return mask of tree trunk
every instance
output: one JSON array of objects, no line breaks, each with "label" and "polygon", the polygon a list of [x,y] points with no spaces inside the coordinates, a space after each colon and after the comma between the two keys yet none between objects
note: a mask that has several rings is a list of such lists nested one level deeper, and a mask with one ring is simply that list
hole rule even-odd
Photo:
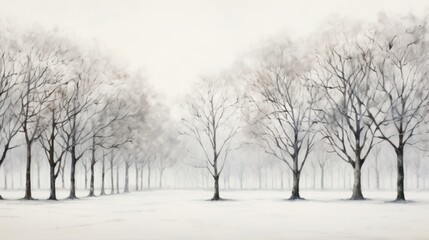
[{"label": "tree trunk", "polygon": [[102,162],[102,166],[101,181],[101,188],[100,195],[104,195],[106,194],[105,191],[105,162],[104,155],[101,160]]},{"label": "tree trunk", "polygon": [[143,164],[140,169],[140,191],[144,190],[143,189],[143,172],[144,168],[143,170]]},{"label": "tree trunk", "polygon": [[72,153],[71,163],[70,180],[70,193],[68,198],[71,199],[77,199],[76,194],[76,188],[75,173],[76,165],[77,161],[74,155],[74,153]]},{"label": "tree trunk", "polygon": [[135,190],[138,191],[139,189],[139,171],[138,166],[136,161],[135,166],[135,171],[136,177],[135,181],[136,179]]},{"label": "tree trunk", "polygon": [[129,191],[129,166],[130,166],[128,162],[126,162],[125,165],[125,180],[124,193],[128,193]]},{"label": "tree trunk", "polygon": [[212,200],[217,201],[221,199],[220,197],[219,190],[219,177],[218,175],[213,177],[214,179],[214,194]]},{"label": "tree trunk", "polygon": [[32,156],[31,149],[32,143],[28,141],[27,142],[27,153],[26,172],[26,181],[25,194],[24,199],[27,200],[32,200],[31,183],[31,164]]},{"label": "tree trunk", "polygon": [[324,190],[324,176],[325,172],[324,174],[324,168],[321,168],[321,189]]},{"label": "tree trunk", "polygon": [[159,186],[160,190],[162,187],[162,181],[164,169],[160,169],[160,173]]},{"label": "tree trunk", "polygon": [[275,185],[275,177],[274,174],[275,176],[273,168],[271,168],[271,189],[274,189]]},{"label": "tree trunk", "polygon": [[404,148],[405,147],[401,146],[400,147],[396,149],[397,159],[397,194],[396,201],[405,201],[404,186]]},{"label": "tree trunk", "polygon": [[379,168],[378,157],[378,153],[377,151],[375,158],[375,169],[376,185],[376,189],[379,190],[380,188],[380,173]]},{"label": "tree trunk", "polygon": [[119,164],[117,164],[116,171],[116,192],[117,194],[121,193],[119,191]]},{"label": "tree trunk", "polygon": [[61,177],[62,185],[62,189],[66,188],[65,187],[65,176],[64,167],[61,171]]},{"label": "tree trunk", "polygon": [[361,170],[362,162],[361,164],[360,160],[356,160],[354,166],[354,179],[352,196],[351,196],[350,200],[364,200],[364,197],[362,193],[361,180]]},{"label": "tree trunk", "polygon": [[70,183],[70,194],[68,198],[71,199],[77,199],[76,194],[76,178],[75,180],[76,166],[78,160],[79,160],[76,155],[76,148],[77,144],[76,133],[76,115],[74,115],[72,121],[73,125],[72,125],[71,150],[70,149],[71,157],[71,164]]},{"label": "tree trunk", "polygon": [[4,172],[4,190],[7,190],[8,186],[7,172],[5,167]]},{"label": "tree trunk", "polygon": [[12,167],[11,172],[11,189],[13,190],[15,185],[14,181],[15,183],[14,178],[14,170],[12,165],[11,169]]},{"label": "tree trunk", "polygon": [[379,190],[380,188],[380,176],[379,171],[377,168],[375,172],[376,176],[376,189]]},{"label": "tree trunk", "polygon": [[37,184],[39,191],[41,187],[40,184],[40,163],[37,163]]},{"label": "tree trunk", "polygon": [[[4,181],[5,185],[4,186],[4,190],[7,190],[7,173],[6,169],[4,169],[4,173],[5,177],[4,175]],[[0,200],[4,200],[3,199],[1,195],[0,193]]]},{"label": "tree trunk", "polygon": [[87,196],[91,197],[95,197],[94,184],[95,178],[94,174],[95,160],[93,160],[91,161],[90,170],[91,175],[90,178],[90,188],[89,195]]},{"label": "tree trunk", "polygon": [[148,189],[150,189],[150,185],[151,175],[151,171],[150,162],[148,162]]},{"label": "tree trunk", "polygon": [[88,170],[86,165],[84,165],[84,172],[85,170],[84,177],[84,189],[87,190],[88,188],[88,180],[87,176]]},{"label": "tree trunk", "polygon": [[296,171],[293,171],[293,182],[292,193],[289,199],[290,200],[296,200],[303,199],[300,196],[299,190],[300,174],[301,174],[298,170],[294,170]]},{"label": "tree trunk", "polygon": [[312,188],[313,190],[316,189],[316,168],[314,168],[313,177],[313,184]]},{"label": "tree trunk", "polygon": [[111,194],[114,194],[115,187],[114,186],[114,173],[113,162],[113,158],[111,155],[110,164],[110,169],[111,185]]},{"label": "tree trunk", "polygon": [[49,200],[57,200],[56,195],[56,185],[55,168],[55,164],[50,164],[50,195],[48,199]]}]

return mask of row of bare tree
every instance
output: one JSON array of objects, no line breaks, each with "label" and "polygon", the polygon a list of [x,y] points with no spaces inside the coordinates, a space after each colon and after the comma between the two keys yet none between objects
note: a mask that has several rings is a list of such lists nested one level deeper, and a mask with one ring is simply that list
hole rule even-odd
[{"label": "row of bare tree", "polygon": [[428,129],[429,85],[429,57],[427,33],[428,26],[425,20],[411,15],[399,17],[380,15],[376,23],[354,23],[340,18],[332,29],[321,30],[304,41],[293,41],[284,36],[268,43],[243,60],[241,65],[230,73],[218,77],[206,79],[198,85],[187,105],[189,111],[183,117],[183,134],[195,139],[201,151],[192,147],[194,158],[188,163],[195,167],[208,169],[214,180],[214,200],[219,200],[219,177],[231,152],[246,143],[257,145],[267,154],[285,163],[293,175],[293,185],[291,199],[300,199],[299,186],[302,171],[314,148],[318,146],[351,166],[354,178],[351,200],[364,199],[361,182],[362,168],[376,145],[387,144],[396,157],[397,175],[397,201],[404,201],[404,160],[407,156],[404,149],[418,148],[425,150]]},{"label": "row of bare tree", "polygon": [[[116,162],[123,161],[127,173],[124,191],[128,191],[128,170],[133,163],[139,171],[153,159],[161,159],[161,169],[167,168],[173,159],[170,155],[175,141],[168,131],[168,110],[159,101],[153,90],[148,87],[141,73],[128,71],[125,66],[93,45],[82,46],[60,33],[37,28],[28,30],[2,23],[0,30],[0,139],[1,150],[0,167],[6,161],[16,161],[9,152],[16,151],[26,156],[25,187],[25,200],[33,199],[31,176],[34,157],[46,159],[49,168],[50,190],[49,200],[56,200],[56,181],[60,173],[64,178],[65,170],[69,171],[70,181],[70,199],[76,199],[76,179],[77,163],[84,162],[84,167],[90,170],[89,196],[95,196],[95,164],[101,161],[101,194],[105,194],[104,182],[107,164],[110,168],[112,193],[113,191],[113,167]],[[171,144],[160,144],[164,142]]]}]

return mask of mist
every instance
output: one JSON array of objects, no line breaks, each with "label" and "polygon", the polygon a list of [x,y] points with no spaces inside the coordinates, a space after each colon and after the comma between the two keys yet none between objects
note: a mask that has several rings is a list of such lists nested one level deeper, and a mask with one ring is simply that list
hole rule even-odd
[{"label": "mist", "polygon": [[426,216],[429,212],[428,112],[429,104],[428,9],[425,1],[353,1],[305,1],[298,3],[287,1],[182,1],[51,1],[31,1],[1,2],[0,26],[0,232],[10,239],[136,239],[285,239],[372,239],[427,238]]}]

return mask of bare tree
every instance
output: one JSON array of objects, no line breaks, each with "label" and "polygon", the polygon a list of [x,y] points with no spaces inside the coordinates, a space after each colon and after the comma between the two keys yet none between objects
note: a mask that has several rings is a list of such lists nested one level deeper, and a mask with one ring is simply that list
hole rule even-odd
[{"label": "bare tree", "polygon": [[125,156],[124,156],[123,160],[125,165],[124,166],[125,173],[124,184],[124,193],[128,193],[129,191],[129,170],[132,164],[134,156],[132,155],[134,154],[129,154]]},{"label": "bare tree", "polygon": [[396,201],[405,201],[404,184],[404,158],[406,145],[416,145],[416,136],[421,136],[428,133],[427,126],[427,121],[429,101],[429,88],[428,83],[429,67],[429,56],[427,52],[427,43],[426,35],[427,27],[425,20],[419,19],[413,16],[409,16],[401,20],[404,22],[398,22],[392,18],[384,19],[391,23],[379,26],[378,30],[385,35],[375,34],[370,36],[371,41],[376,45],[375,51],[377,55],[376,59],[370,66],[376,76],[371,87],[376,88],[379,93],[379,103],[378,108],[371,108],[367,106],[370,113],[369,115],[374,122],[377,128],[377,137],[388,143],[395,150],[397,161],[397,192]]},{"label": "bare tree", "polygon": [[56,181],[61,169],[61,164],[68,150],[69,143],[62,138],[60,138],[64,126],[69,120],[66,114],[67,110],[71,107],[72,96],[73,94],[68,92],[67,86],[68,81],[58,81],[59,86],[54,89],[47,102],[48,106],[43,110],[41,118],[43,131],[42,132],[39,139],[49,164],[50,172],[50,193],[49,200],[57,200],[56,195]]},{"label": "bare tree", "polygon": [[306,71],[305,65],[290,44],[272,46],[264,51],[260,61],[260,65],[250,81],[251,93],[247,96],[259,114],[255,117],[257,126],[252,132],[259,137],[262,143],[259,144],[266,152],[275,158],[283,162],[289,167],[293,174],[293,184],[292,193],[290,199],[301,199],[299,191],[299,182],[302,169],[307,160],[309,155],[313,148],[316,133],[314,126],[316,122],[313,107],[314,95],[311,90],[306,84],[302,76]]},{"label": "bare tree", "polygon": [[53,70],[58,64],[62,64],[64,60],[60,56],[64,50],[54,44],[48,39],[32,44],[26,55],[24,62],[24,75],[22,81],[22,91],[20,96],[21,110],[22,108],[20,120],[22,125],[21,129],[24,134],[27,154],[26,175],[25,199],[29,200],[33,199],[31,192],[31,175],[32,147],[34,142],[40,138],[44,128],[42,121],[42,114],[52,101],[51,96],[55,93],[61,78],[59,77],[57,72]]},{"label": "bare tree", "polygon": [[[21,127],[20,114],[21,109],[17,100],[19,95],[19,80],[22,73],[18,66],[16,57],[12,47],[6,45],[5,48],[0,48],[0,135],[0,143],[2,147],[0,154],[0,165],[1,167],[6,158],[8,152],[15,147],[12,143],[13,138],[17,135]],[[0,194],[0,201],[2,198]],[[4,34],[1,31],[0,34]]]},{"label": "bare tree", "polygon": [[91,122],[91,149],[90,147],[91,155],[90,170],[91,174],[90,181],[90,187],[89,196],[94,198],[95,194],[94,188],[95,174],[94,168],[97,162],[101,159],[103,164],[102,181],[104,185],[104,159],[107,154],[102,153],[100,158],[95,157],[98,146],[106,150],[117,148],[130,140],[127,136],[127,132],[123,132],[123,137],[117,136],[117,134],[122,125],[117,123],[126,119],[128,115],[124,110],[124,102],[118,99],[117,96],[107,98],[104,102],[102,100],[98,100],[94,103],[95,107],[100,106],[101,110],[96,110],[97,114],[93,116],[93,120]]},{"label": "bare tree", "polygon": [[373,122],[368,116],[368,111],[366,106],[374,106],[375,91],[369,87],[370,78],[372,73],[369,63],[374,60],[370,49],[360,42],[360,38],[349,40],[346,34],[343,34],[344,42],[335,42],[331,45],[327,46],[325,52],[319,56],[319,62],[318,67],[310,77],[318,92],[322,94],[321,99],[316,107],[320,121],[321,132],[332,151],[336,153],[340,159],[350,164],[354,170],[354,177],[353,192],[351,198],[353,200],[360,200],[365,198],[362,193],[361,178],[361,169],[371,150],[374,145],[374,131]]},{"label": "bare tree", "polygon": [[63,137],[69,144],[69,151],[71,160],[70,181],[70,190],[69,199],[76,199],[76,165],[80,159],[84,156],[85,153],[92,145],[87,143],[91,138],[91,131],[88,130],[88,126],[93,116],[98,113],[94,111],[89,111],[89,107],[93,104],[100,95],[99,91],[96,91],[96,89],[102,90],[100,86],[103,84],[103,79],[99,76],[100,72],[97,71],[100,63],[88,56],[81,56],[77,64],[74,77],[70,80],[70,84],[74,87],[73,95],[73,99],[71,103],[72,107],[68,110],[66,114],[69,119],[68,124],[64,129],[64,133]]},{"label": "bare tree", "polygon": [[187,104],[189,116],[183,117],[182,122],[185,130],[181,133],[193,138],[198,144],[204,154],[205,159],[197,161],[191,165],[200,168],[206,168],[212,176],[214,181],[214,194],[212,200],[221,200],[219,192],[219,177],[223,170],[229,154],[232,150],[237,149],[232,144],[239,130],[239,116],[237,116],[239,109],[239,98],[231,96],[230,88],[225,81],[218,79],[205,79],[195,92],[191,101]]},{"label": "bare tree", "polygon": [[117,154],[115,150],[112,150],[110,153],[109,163],[110,163],[109,169],[110,171],[110,180],[111,190],[110,194],[114,194],[115,192],[114,174],[114,165],[118,163],[116,163],[117,158]]}]

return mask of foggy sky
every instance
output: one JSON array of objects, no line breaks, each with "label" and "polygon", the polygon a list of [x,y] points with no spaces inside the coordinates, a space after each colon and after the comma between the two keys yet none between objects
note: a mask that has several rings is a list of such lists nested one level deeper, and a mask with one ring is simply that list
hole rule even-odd
[{"label": "foggy sky", "polygon": [[325,18],[332,14],[360,19],[375,20],[379,11],[402,13],[412,12],[419,15],[428,9],[429,1],[421,0],[394,1],[390,0],[377,1],[373,0],[357,1],[332,0],[324,1],[317,0],[297,1],[253,0],[249,1],[227,0],[214,1],[202,0],[191,0],[175,1],[159,0],[149,1],[127,0],[116,1],[110,0],[41,0],[35,1],[27,0],[0,0],[0,17],[26,25],[39,24],[48,28],[59,28],[76,35],[85,41],[95,39],[103,46],[128,61],[133,68],[143,68],[151,83],[170,100],[189,91],[191,84],[196,81],[201,74],[209,74],[228,67],[238,55],[250,50],[263,40],[282,32],[287,32],[293,37],[302,36],[318,27]]}]

